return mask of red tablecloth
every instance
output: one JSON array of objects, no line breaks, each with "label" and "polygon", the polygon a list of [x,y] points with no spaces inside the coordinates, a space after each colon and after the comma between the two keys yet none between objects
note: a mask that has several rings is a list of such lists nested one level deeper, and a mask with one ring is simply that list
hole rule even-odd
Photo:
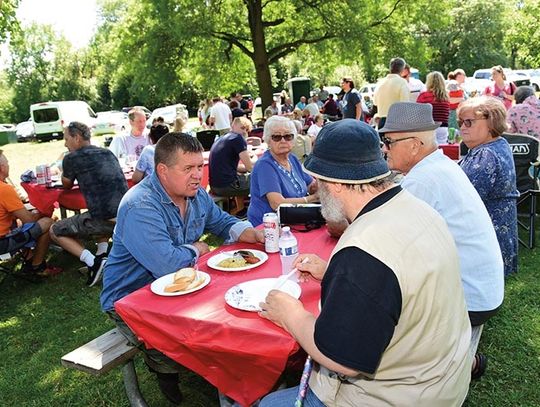
[{"label": "red tablecloth", "polygon": [[453,160],[459,160],[459,145],[460,144],[457,143],[453,144],[440,144],[438,148],[442,149],[444,154]]},{"label": "red tablecloth", "polygon": [[[29,202],[40,212],[47,216],[51,216],[55,208],[61,206],[73,210],[87,209],[87,205],[83,195],[76,184],[72,189],[68,190],[61,188],[51,188],[35,183],[21,182],[21,185],[25,190],[28,196]],[[129,189],[134,185],[131,179],[133,172],[125,174]]]},{"label": "red tablecloth", "polygon": [[[280,276],[281,268],[279,254],[269,254],[269,261],[250,271],[229,273],[212,270],[206,264],[207,259],[218,252],[244,248],[262,249],[260,245],[248,244],[236,244],[222,247],[202,257],[198,263],[199,270],[210,273],[211,283],[200,291],[182,296],[164,297],[153,294],[148,285],[115,303],[116,310],[138,336],[143,340],[147,347],[155,348],[202,376],[220,390],[243,405],[248,405],[271,390],[285,368],[288,358],[299,351],[299,345],[287,332],[254,313],[237,310],[227,305],[224,299],[225,292],[231,287],[241,282],[260,278]],[[300,253],[316,253],[327,260],[337,240],[328,235],[324,227],[307,233],[296,233]],[[320,285],[315,280],[301,285],[302,291],[300,299],[309,311],[318,313],[318,303],[320,296]]]}]

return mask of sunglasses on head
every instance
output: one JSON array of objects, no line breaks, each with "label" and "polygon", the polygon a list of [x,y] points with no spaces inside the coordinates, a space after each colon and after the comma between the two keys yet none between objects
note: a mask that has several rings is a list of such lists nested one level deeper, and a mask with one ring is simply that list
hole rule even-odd
[{"label": "sunglasses on head", "polygon": [[284,139],[287,141],[292,141],[294,137],[294,134],[289,134],[279,135],[275,134],[277,135],[271,135],[271,137],[272,141],[276,142],[280,142],[283,138]]}]

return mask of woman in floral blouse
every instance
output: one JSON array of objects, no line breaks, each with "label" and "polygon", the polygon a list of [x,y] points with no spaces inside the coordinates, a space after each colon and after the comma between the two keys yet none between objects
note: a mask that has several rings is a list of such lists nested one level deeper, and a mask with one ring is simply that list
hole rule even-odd
[{"label": "woman in floral blouse", "polygon": [[518,247],[517,226],[517,211],[516,204],[519,193],[516,187],[516,178],[514,162],[509,144],[501,135],[507,128],[505,107],[501,101],[492,97],[484,96],[469,99],[463,102],[457,110],[458,120],[463,141],[470,150],[459,164],[477,190],[483,201],[492,220],[503,256],[505,276],[517,271],[517,251]]}]

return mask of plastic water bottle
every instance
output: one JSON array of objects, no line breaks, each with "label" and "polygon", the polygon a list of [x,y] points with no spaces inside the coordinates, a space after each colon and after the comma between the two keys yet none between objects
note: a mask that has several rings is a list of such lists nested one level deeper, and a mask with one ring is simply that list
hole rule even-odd
[{"label": "plastic water bottle", "polygon": [[282,274],[287,274],[292,270],[294,261],[298,255],[298,245],[297,240],[294,236],[290,230],[290,227],[286,226],[282,228],[282,232],[279,241],[279,245],[280,257],[282,265]]}]

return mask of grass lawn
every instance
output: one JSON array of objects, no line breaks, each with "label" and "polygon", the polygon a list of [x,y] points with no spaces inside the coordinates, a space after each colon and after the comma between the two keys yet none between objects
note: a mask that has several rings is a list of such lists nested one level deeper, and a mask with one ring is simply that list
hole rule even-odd
[{"label": "grass lawn", "polygon": [[[52,252],[50,262],[64,267],[64,272],[39,284],[33,284],[0,276],[0,406],[128,406],[119,368],[99,378],[61,367],[60,357],[113,327],[99,307],[99,288],[86,288],[85,277],[76,272],[80,263],[68,254]],[[478,382],[472,383],[466,407],[540,406],[540,275],[540,249],[530,250],[520,248],[519,273],[507,280],[505,303],[500,312],[485,327],[480,344],[480,351],[489,355],[489,365],[485,376]],[[38,164],[54,161],[64,149],[62,140],[48,143],[27,143],[1,146],[11,163],[11,179],[17,184],[21,172]],[[184,406],[218,406],[216,390],[197,375],[185,370],[181,382],[186,398]],[[145,369],[139,356],[137,360],[137,370],[142,391],[150,406],[168,405],[157,388],[154,376]],[[214,246],[219,243],[210,236],[207,241]]]}]

